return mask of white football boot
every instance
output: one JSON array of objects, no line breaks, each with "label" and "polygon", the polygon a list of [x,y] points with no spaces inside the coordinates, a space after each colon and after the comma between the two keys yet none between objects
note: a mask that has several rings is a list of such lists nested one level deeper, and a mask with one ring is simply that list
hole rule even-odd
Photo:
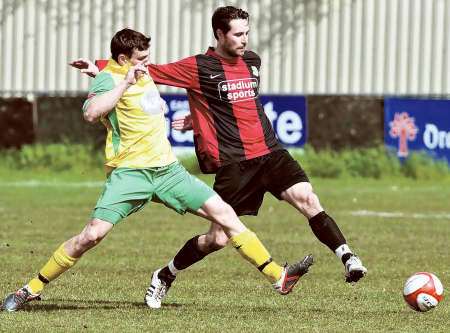
[{"label": "white football boot", "polygon": [[150,308],[157,309],[161,307],[161,303],[170,288],[170,284],[167,283],[159,278],[158,275],[161,269],[157,269],[152,275],[151,281],[144,298],[145,302]]},{"label": "white football boot", "polygon": [[346,282],[351,283],[355,283],[357,282],[366,275],[367,271],[366,267],[364,267],[361,261],[358,256],[354,255],[352,255],[345,263],[345,274]]}]

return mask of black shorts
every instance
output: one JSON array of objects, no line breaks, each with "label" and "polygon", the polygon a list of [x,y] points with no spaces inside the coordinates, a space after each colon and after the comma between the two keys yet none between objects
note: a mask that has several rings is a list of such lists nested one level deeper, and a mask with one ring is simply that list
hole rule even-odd
[{"label": "black shorts", "polygon": [[231,205],[238,215],[257,215],[265,193],[269,192],[281,201],[281,193],[295,184],[302,182],[309,182],[307,175],[296,160],[285,150],[278,150],[269,154],[249,160],[233,163],[219,168],[215,178],[214,189],[222,198],[226,202]]}]

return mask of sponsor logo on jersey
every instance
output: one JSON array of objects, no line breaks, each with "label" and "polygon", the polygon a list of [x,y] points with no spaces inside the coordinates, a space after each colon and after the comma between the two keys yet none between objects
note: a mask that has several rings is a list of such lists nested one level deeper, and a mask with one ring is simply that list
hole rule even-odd
[{"label": "sponsor logo on jersey", "polygon": [[234,103],[257,98],[258,96],[259,81],[255,78],[243,78],[245,79],[228,80],[219,82],[218,87],[220,99],[232,103]]},{"label": "sponsor logo on jersey", "polygon": [[158,91],[153,89],[149,89],[144,93],[140,99],[140,105],[143,111],[149,115],[153,115],[161,113],[163,113],[165,109],[165,107],[160,100],[160,95]]},{"label": "sponsor logo on jersey", "polygon": [[259,76],[259,72],[257,67],[255,66],[251,66],[252,71],[253,75],[258,77]]}]

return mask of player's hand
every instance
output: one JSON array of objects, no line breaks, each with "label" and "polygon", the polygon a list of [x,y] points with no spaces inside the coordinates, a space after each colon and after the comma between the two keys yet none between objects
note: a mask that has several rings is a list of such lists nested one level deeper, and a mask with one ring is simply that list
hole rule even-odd
[{"label": "player's hand", "polygon": [[125,80],[129,85],[134,85],[143,75],[148,74],[146,66],[143,64],[137,64],[137,65],[130,67],[130,68],[126,75]]},{"label": "player's hand", "polygon": [[81,58],[78,59],[73,61],[69,63],[69,65],[75,68],[80,70],[80,72],[87,75],[91,77],[95,77],[99,72],[99,70],[95,65],[94,63],[87,59]]},{"label": "player's hand", "polygon": [[172,128],[176,130],[183,131],[192,130],[193,128],[192,122],[192,118],[191,114],[187,114],[182,118],[176,119],[172,121],[171,126]]}]

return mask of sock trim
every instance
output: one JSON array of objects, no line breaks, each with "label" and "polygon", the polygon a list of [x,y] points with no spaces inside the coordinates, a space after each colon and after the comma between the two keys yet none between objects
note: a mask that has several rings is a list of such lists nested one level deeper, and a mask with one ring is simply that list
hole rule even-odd
[{"label": "sock trim", "polygon": [[325,211],[321,211],[321,212],[310,218],[309,221],[310,225],[312,223],[320,222],[328,216]]},{"label": "sock trim", "polygon": [[343,255],[345,255],[347,253],[352,253],[352,252],[349,246],[345,243],[338,246],[334,251],[337,257],[341,259]]},{"label": "sock trim", "polygon": [[80,258],[75,258],[68,255],[64,247],[64,243],[53,253],[53,258],[58,265],[62,267],[69,268],[73,266],[79,259]]},{"label": "sock trim", "polygon": [[172,259],[168,264],[167,266],[169,270],[172,275],[176,276],[179,271],[175,266],[174,264],[174,260]]},{"label": "sock trim", "polygon": [[273,261],[272,257],[271,259],[270,257],[268,260],[261,265],[257,267],[260,272],[262,272],[265,267]]},{"label": "sock trim", "polygon": [[230,238],[230,241],[232,245],[235,249],[239,249],[242,245],[250,240],[252,240],[257,236],[249,229],[246,230]]},{"label": "sock trim", "polygon": [[41,274],[40,272],[38,275],[38,279],[45,284],[48,284],[50,281],[42,275]]}]

